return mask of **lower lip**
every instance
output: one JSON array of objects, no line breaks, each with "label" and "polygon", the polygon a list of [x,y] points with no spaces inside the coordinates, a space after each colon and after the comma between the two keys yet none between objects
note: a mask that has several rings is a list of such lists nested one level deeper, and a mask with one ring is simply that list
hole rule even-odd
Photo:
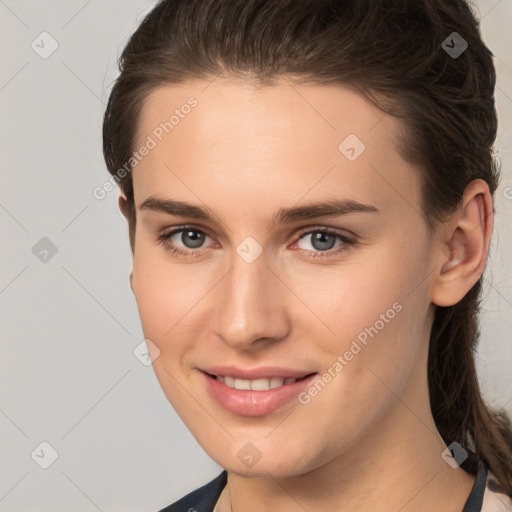
[{"label": "lower lip", "polygon": [[313,374],[302,380],[289,384],[263,391],[245,390],[240,390],[232,388],[203,372],[201,372],[205,381],[206,386],[211,396],[222,406],[227,410],[235,414],[249,416],[261,416],[273,412],[294,398],[305,388],[309,386],[317,374]]}]

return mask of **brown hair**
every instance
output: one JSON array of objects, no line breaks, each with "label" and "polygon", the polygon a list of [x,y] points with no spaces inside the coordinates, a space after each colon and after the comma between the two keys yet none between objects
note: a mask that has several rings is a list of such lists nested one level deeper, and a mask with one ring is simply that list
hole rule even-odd
[{"label": "brown hair", "polygon": [[[278,76],[292,77],[295,83],[340,84],[354,88],[386,112],[401,119],[400,153],[406,160],[420,170],[422,189],[422,212],[428,226],[432,228],[459,205],[466,186],[476,178],[485,179],[493,195],[498,184],[499,170],[492,151],[498,123],[494,103],[495,71],[490,50],[482,42],[478,22],[465,0],[162,0],[145,18],[126,44],[119,61],[120,74],[113,86],[104,117],[103,134],[104,158],[112,176],[128,162],[134,151],[139,116],[145,97],[158,86],[193,79],[212,79],[221,73],[268,85]],[[479,337],[478,320],[482,282],[481,278],[460,302],[450,307],[437,307],[431,332],[428,365],[429,391],[433,416],[438,430],[447,443],[454,441],[472,450],[487,463],[507,494],[512,495],[512,426],[505,412],[492,411],[485,403],[480,392],[474,358]],[[130,243],[133,251],[135,242],[135,212],[132,178],[129,171],[119,183],[127,198]],[[469,46],[460,56],[451,55],[444,43],[454,32],[459,33]]]}]

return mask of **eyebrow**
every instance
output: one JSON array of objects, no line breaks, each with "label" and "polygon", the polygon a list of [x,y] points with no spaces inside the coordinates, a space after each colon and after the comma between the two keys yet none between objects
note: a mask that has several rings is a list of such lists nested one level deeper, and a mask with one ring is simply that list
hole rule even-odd
[{"label": "eyebrow", "polygon": [[[284,223],[321,217],[335,217],[351,213],[362,212],[366,212],[377,213],[379,210],[374,206],[351,200],[330,199],[332,200],[311,203],[299,206],[287,207],[281,208],[272,216],[272,224]],[[182,216],[204,221],[220,221],[219,217],[214,214],[208,207],[203,207],[190,204],[185,202],[167,199],[161,199],[154,196],[150,196],[139,205],[139,210],[149,210],[164,213],[175,216]]]}]

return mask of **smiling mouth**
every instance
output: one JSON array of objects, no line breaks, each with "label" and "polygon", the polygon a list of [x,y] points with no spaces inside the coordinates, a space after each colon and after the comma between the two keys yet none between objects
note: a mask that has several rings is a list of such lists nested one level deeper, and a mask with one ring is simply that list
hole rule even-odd
[{"label": "smiling mouth", "polygon": [[226,375],[215,375],[205,372],[204,373],[210,377],[222,383],[231,388],[239,390],[256,391],[266,391],[295,383],[304,380],[316,373],[311,373],[299,378],[291,377],[287,377],[285,378],[276,376],[266,377],[255,379],[244,379]]}]

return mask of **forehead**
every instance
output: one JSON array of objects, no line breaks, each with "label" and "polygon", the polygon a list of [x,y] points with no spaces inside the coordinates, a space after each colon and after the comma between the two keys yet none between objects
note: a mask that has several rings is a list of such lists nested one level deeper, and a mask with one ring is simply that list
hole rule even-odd
[{"label": "forehead", "polygon": [[[293,84],[289,79],[281,78],[272,86],[256,86],[241,79],[218,78],[210,80],[196,80],[178,84],[160,86],[147,97],[141,110],[139,125],[139,138],[152,132],[161,124],[171,119],[173,139],[177,141],[181,135],[187,136],[187,125],[194,124],[193,131],[201,141],[235,145],[241,141],[245,155],[253,146],[252,141],[260,142],[262,137],[279,139],[280,145],[298,146],[304,137],[316,145],[322,141],[326,147],[337,147],[337,142],[349,133],[354,133],[374,145],[380,142],[383,146],[392,140],[398,123],[394,118],[387,116],[374,105],[349,88],[337,85]],[[186,107],[193,97],[197,105],[192,108]],[[382,122],[380,130],[372,130]]]},{"label": "forehead", "polygon": [[299,85],[282,78],[273,85],[257,87],[244,81],[219,77],[215,79],[190,81],[181,84],[160,86],[148,96],[141,110],[136,149],[147,143],[153,147],[133,170],[135,193],[139,200],[160,191],[169,195],[183,194],[193,200],[195,190],[207,196],[214,191],[218,201],[233,199],[233,194],[247,193],[247,199],[257,196],[268,198],[268,202],[299,201],[306,193],[311,201],[335,190],[351,198],[371,201],[378,198],[381,203],[399,200],[401,196],[413,201],[418,188],[417,176],[399,155],[396,142],[400,126],[398,121],[349,88],[333,85]]}]

